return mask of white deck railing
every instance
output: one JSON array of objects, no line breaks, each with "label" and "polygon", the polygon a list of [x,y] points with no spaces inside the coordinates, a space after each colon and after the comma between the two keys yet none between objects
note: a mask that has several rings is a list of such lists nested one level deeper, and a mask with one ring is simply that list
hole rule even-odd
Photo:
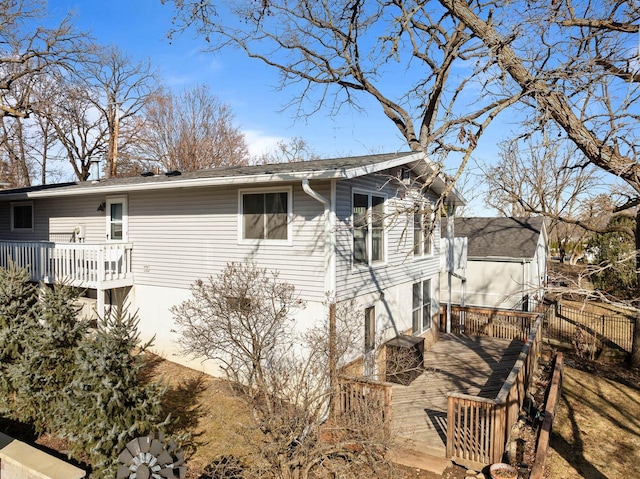
[{"label": "white deck railing", "polygon": [[7,268],[12,261],[17,267],[29,269],[32,281],[42,281],[46,283],[53,283],[62,282],[68,285],[89,288],[119,287],[133,284],[133,277],[131,269],[131,257],[132,243],[111,243],[105,244],[8,241],[0,240],[0,266]]}]

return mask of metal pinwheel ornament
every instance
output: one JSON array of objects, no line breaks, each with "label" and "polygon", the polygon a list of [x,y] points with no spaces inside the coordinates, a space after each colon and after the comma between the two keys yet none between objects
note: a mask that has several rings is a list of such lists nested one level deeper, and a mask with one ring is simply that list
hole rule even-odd
[{"label": "metal pinwheel ornament", "polygon": [[117,473],[117,479],[184,479],[187,469],[184,463],[184,454],[171,439],[165,444],[164,436],[160,434],[157,438],[152,435],[137,438],[129,442],[118,457],[119,465]]}]

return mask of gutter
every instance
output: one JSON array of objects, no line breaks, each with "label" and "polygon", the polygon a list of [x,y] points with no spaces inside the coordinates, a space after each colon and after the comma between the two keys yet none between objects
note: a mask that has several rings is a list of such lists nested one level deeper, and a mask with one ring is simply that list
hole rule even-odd
[{"label": "gutter", "polygon": [[[309,196],[322,204],[324,208],[324,243],[325,291],[329,296],[329,302],[335,302],[336,290],[336,255],[335,238],[333,233],[335,224],[335,202],[323,196],[311,188],[308,178],[303,178],[301,183],[303,191]],[[331,196],[335,197],[335,182],[331,181]]]}]

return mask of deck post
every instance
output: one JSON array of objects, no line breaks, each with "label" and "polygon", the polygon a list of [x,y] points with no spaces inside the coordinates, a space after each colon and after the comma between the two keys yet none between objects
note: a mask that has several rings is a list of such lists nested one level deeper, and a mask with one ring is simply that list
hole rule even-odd
[{"label": "deck post", "polygon": [[105,298],[105,290],[101,288],[98,288],[96,292],[97,296],[97,311],[96,311],[99,318],[104,318],[105,316],[106,309]]},{"label": "deck post", "polygon": [[449,396],[447,400],[447,428],[446,451],[446,457],[450,458],[454,456],[454,436],[456,428],[455,423],[455,411],[456,399],[450,396]]}]

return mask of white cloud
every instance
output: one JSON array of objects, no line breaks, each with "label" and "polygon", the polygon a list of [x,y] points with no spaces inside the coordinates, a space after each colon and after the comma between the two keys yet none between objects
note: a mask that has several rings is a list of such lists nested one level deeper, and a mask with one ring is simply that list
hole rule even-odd
[{"label": "white cloud", "polygon": [[267,135],[263,132],[259,130],[250,130],[252,129],[243,131],[248,146],[249,152],[252,157],[259,156],[274,150],[277,146],[279,142],[288,141],[288,138],[276,136]]}]

